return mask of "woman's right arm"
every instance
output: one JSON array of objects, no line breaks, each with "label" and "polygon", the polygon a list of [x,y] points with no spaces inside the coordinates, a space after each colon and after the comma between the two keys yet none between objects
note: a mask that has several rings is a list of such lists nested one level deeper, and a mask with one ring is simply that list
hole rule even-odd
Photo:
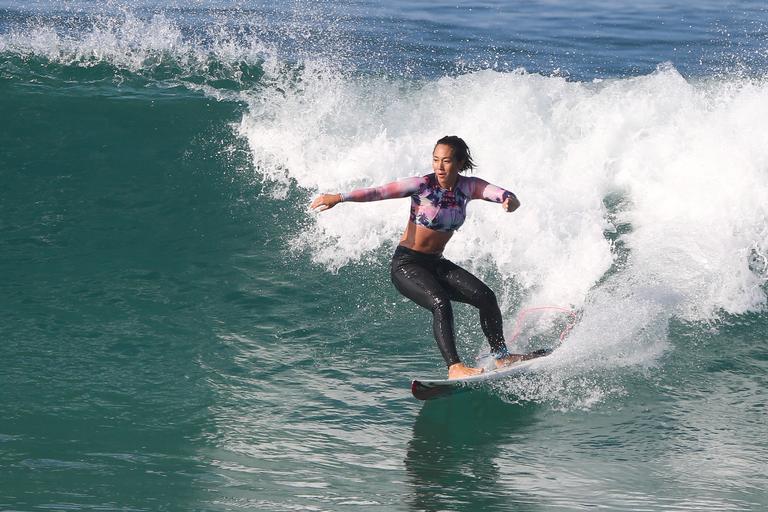
[{"label": "woman's right arm", "polygon": [[347,193],[327,194],[322,194],[313,201],[310,206],[313,210],[319,208],[322,210],[330,209],[340,202],[348,201],[355,202],[367,202],[395,198],[401,198],[409,196],[418,190],[424,179],[423,177],[413,177],[388,183],[378,187],[356,189]]}]

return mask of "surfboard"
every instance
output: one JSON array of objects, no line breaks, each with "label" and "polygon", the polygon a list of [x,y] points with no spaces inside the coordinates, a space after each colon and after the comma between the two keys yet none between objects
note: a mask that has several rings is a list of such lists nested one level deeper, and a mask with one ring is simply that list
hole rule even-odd
[{"label": "surfboard", "polygon": [[487,371],[477,375],[458,379],[413,379],[411,385],[411,390],[414,397],[420,400],[429,400],[466,391],[490,382],[509,378],[529,372],[540,358],[551,354],[552,350],[543,350],[530,353],[534,358],[525,360],[500,368]]}]

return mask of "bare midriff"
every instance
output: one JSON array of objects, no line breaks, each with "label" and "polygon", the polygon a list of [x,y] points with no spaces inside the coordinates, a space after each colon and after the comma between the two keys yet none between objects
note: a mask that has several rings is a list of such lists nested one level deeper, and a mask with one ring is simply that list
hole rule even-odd
[{"label": "bare midriff", "polygon": [[409,221],[399,245],[415,251],[430,254],[442,254],[447,243],[451,238],[454,232],[452,231],[439,231],[427,228]]}]

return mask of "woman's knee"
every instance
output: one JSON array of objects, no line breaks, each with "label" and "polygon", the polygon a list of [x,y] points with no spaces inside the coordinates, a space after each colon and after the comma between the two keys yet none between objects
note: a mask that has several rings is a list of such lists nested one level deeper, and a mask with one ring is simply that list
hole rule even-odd
[{"label": "woman's knee", "polygon": [[434,313],[448,312],[451,311],[451,307],[450,299],[447,295],[441,294],[432,294],[431,299],[430,310]]},{"label": "woman's knee", "polygon": [[483,286],[483,287],[477,290],[474,295],[474,298],[476,302],[476,306],[481,309],[488,308],[498,308],[498,304],[496,296],[494,292],[487,286]]}]

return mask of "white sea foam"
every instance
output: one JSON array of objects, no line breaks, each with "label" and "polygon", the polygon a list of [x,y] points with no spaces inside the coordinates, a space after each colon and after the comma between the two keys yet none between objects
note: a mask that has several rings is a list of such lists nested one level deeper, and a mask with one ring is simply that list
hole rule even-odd
[{"label": "white sea foam", "polygon": [[[470,204],[468,220],[449,245],[446,256],[487,274],[490,261],[505,283],[514,283],[501,305],[509,318],[515,308],[541,304],[559,304],[581,309],[583,316],[558,357],[562,361],[611,366],[652,364],[665,349],[667,323],[673,315],[688,320],[710,320],[722,312],[737,314],[764,308],[768,239],[768,132],[762,126],[768,115],[768,82],[739,79],[688,81],[669,65],[647,76],[577,84],[558,77],[485,71],[413,85],[373,79],[355,80],[308,65],[297,84],[268,99],[254,99],[239,128],[248,141],[261,176],[287,186],[291,182],[314,193],[342,191],[429,172],[433,141],[446,134],[457,134],[468,140],[479,166],[477,175],[516,192],[523,202],[519,211],[508,216],[496,205],[477,201]],[[314,223],[295,244],[311,253],[314,261],[332,271],[366,257],[374,250],[395,245],[408,217],[408,199],[362,204],[344,204],[314,217]]]},{"label": "white sea foam", "polygon": [[[680,299],[680,312],[693,319],[706,317],[718,309],[738,313],[762,306],[765,274],[750,267],[749,260],[765,254],[768,205],[768,133],[760,128],[768,110],[768,85],[762,82],[688,82],[668,66],[649,76],[591,84],[577,83],[520,72],[505,74],[488,71],[411,86],[378,80],[352,80],[308,65],[294,89],[253,101],[254,108],[244,116],[239,132],[248,139],[263,177],[317,191],[339,191],[429,172],[431,146],[439,136],[455,132],[469,141],[480,166],[476,174],[518,193],[524,206],[517,212],[507,216],[492,204],[472,202],[468,221],[449,246],[448,256],[464,262],[492,259],[504,277],[515,277],[537,302],[560,302],[580,306],[614,261],[612,245],[603,232],[613,230],[604,201],[610,193],[623,195],[623,209],[612,213],[620,223],[631,223],[631,232],[620,237],[630,250],[629,266],[621,271],[645,283],[657,283]],[[406,199],[368,204],[345,204],[316,217],[315,228],[301,241],[318,262],[334,270],[382,245],[393,245],[402,230],[408,210]]]}]

